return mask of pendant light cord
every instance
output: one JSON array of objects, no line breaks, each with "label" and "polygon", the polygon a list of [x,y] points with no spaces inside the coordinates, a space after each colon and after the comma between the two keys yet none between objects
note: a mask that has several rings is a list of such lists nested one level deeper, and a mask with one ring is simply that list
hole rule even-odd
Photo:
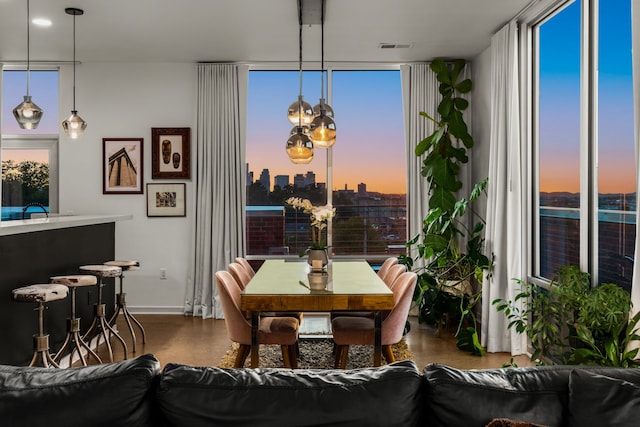
[{"label": "pendant light cord", "polygon": [[74,13],[73,18],[73,110],[76,111],[76,55],[76,16]]},{"label": "pendant light cord", "polygon": [[29,96],[30,76],[30,24],[29,26],[30,20],[30,2],[31,1],[27,0],[27,77],[27,82],[26,95]]},{"label": "pendant light cord", "polygon": [[302,92],[303,88],[302,65],[302,0],[298,0],[299,22],[299,90],[298,107],[299,127],[302,127]]},{"label": "pendant light cord", "polygon": [[[325,92],[324,81],[325,77],[324,64],[324,24],[325,16],[324,18],[325,4],[325,0],[322,0],[321,5],[321,99],[324,100],[325,98]],[[321,108],[324,108],[324,101],[321,101]]]}]

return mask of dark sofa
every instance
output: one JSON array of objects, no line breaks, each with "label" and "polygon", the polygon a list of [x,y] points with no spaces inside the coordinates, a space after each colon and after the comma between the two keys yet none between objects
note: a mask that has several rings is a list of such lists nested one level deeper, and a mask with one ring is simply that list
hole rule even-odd
[{"label": "dark sofa", "polygon": [[412,362],[400,362],[383,367],[343,371],[337,370],[229,369],[168,364],[160,373],[159,362],[150,354],[121,362],[64,370],[0,366],[0,425],[5,427],[22,426],[74,427],[155,426],[197,427],[202,426],[448,426],[483,427],[497,417],[552,426],[635,426],[640,420],[640,370],[607,368],[539,367],[481,370],[460,370],[441,365],[428,365],[421,373]]}]

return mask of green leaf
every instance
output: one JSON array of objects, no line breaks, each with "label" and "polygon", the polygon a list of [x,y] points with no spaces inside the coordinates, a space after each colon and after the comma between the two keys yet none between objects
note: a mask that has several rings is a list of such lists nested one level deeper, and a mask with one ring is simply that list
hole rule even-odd
[{"label": "green leaf", "polygon": [[453,98],[453,104],[458,110],[463,111],[467,109],[469,105],[469,103],[466,99],[458,97]]},{"label": "green leaf", "polygon": [[457,180],[454,165],[448,160],[443,158],[439,158],[433,162],[432,161],[431,174],[435,184],[449,191],[454,192],[458,191],[463,184]]},{"label": "green leaf", "polygon": [[450,114],[452,110],[453,104],[453,102],[450,96],[445,96],[447,97],[443,97],[443,98],[439,104],[438,108],[438,112],[443,118],[447,118]]},{"label": "green leaf", "polygon": [[470,79],[466,79],[461,82],[455,85],[454,88],[460,93],[464,94],[470,92],[472,89],[472,82]]},{"label": "green leaf", "polygon": [[462,59],[457,59],[453,61],[452,77],[452,81],[456,82],[460,73],[464,68],[466,64],[466,60]]},{"label": "green leaf", "polygon": [[478,199],[483,192],[485,192],[486,188],[488,184],[488,177],[483,180],[475,184],[472,190],[470,197],[470,201],[474,201]]},{"label": "green leaf", "polygon": [[430,64],[430,68],[433,72],[437,74],[447,70],[447,66],[445,62],[441,59],[434,59]]},{"label": "green leaf", "polygon": [[425,112],[419,112],[419,115],[428,119],[432,121],[438,125],[439,126],[441,126],[441,122],[432,117],[428,114]]},{"label": "green leaf", "polygon": [[436,144],[442,137],[446,128],[440,127],[442,128],[437,129],[434,133],[421,141],[416,147],[415,152],[416,156],[420,156],[430,149],[432,145]]},{"label": "green leaf", "polygon": [[465,123],[461,112],[454,110],[451,114],[449,124],[449,132],[455,137],[460,139],[466,137],[468,134],[468,129],[466,123]]},{"label": "green leaf", "polygon": [[448,244],[448,240],[440,235],[434,234],[427,234],[424,238],[424,245],[430,248],[435,252],[439,252],[447,248]]},{"label": "green leaf", "polygon": [[437,187],[439,188],[434,189],[433,193],[429,200],[429,206],[442,209],[443,211],[450,212],[453,210],[456,202],[456,200],[452,192],[445,189],[441,187]]}]

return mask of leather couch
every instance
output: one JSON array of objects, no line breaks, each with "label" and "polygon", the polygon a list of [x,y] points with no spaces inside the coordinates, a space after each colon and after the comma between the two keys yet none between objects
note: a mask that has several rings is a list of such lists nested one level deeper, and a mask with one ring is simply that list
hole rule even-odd
[{"label": "leather couch", "polygon": [[125,426],[193,427],[206,426],[413,426],[485,426],[497,418],[550,426],[596,426],[635,425],[640,417],[640,369],[590,368],[561,366],[476,370],[461,370],[437,364],[426,366],[422,372],[411,362],[398,362],[384,367],[342,371],[337,370],[229,369],[168,364],[161,372],[159,362],[150,354],[121,362],[62,370],[54,369],[0,366],[0,425],[5,427],[22,426],[74,427]]}]

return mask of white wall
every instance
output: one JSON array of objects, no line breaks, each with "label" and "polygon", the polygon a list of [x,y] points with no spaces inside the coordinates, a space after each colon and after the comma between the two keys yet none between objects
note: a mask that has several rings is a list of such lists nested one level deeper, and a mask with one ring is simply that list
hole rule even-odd
[{"label": "white wall", "polygon": [[[191,177],[195,172],[195,115],[197,76],[196,63],[84,63],[76,67],[76,104],[79,114],[88,124],[85,134],[80,140],[70,140],[61,131],[59,155],[59,213],[90,214],[110,213],[133,214],[133,220],[116,222],[116,259],[138,259],[141,264],[140,270],[128,273],[125,278],[125,290],[128,304],[134,312],[182,312],[190,255],[194,207],[192,180],[151,180],[151,127],[191,127]],[[147,218],[146,213],[146,194],[102,195],[102,141],[104,137],[144,138],[143,161],[144,184],[156,182],[186,182],[187,217]],[[72,67],[63,66],[60,73],[60,122],[69,115],[72,104]],[[167,268],[167,280],[160,280],[160,268]]]}]

